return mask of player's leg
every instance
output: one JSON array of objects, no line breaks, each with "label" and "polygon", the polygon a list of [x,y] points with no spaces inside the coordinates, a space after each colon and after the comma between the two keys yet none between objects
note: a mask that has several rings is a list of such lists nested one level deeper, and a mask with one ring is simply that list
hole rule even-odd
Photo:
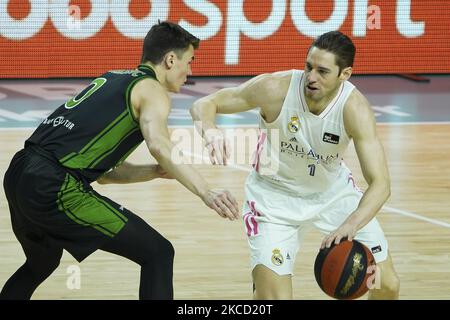
[{"label": "player's leg", "polygon": [[26,158],[25,151],[23,150],[16,154],[9,168],[5,174],[3,182],[6,197],[8,201],[10,210],[12,228],[24,251],[26,258],[25,263],[7,280],[2,289],[0,295],[0,299],[30,299],[33,293],[36,289],[59,265],[62,254],[62,248],[51,242],[44,232],[30,223],[21,210],[20,205],[25,206],[25,201],[32,200],[32,196],[24,192],[26,188],[22,187],[24,183],[29,186],[31,182],[26,179],[22,179],[22,174],[24,171],[22,165]]},{"label": "player's leg", "polygon": [[376,280],[374,288],[369,291],[369,299],[374,300],[388,300],[398,299],[399,295],[400,287],[400,281],[398,276],[394,268],[392,260],[389,251],[387,257],[384,261],[377,263],[377,270],[380,278],[378,287]]},{"label": "player's leg", "polygon": [[123,229],[115,236],[99,249],[128,258],[141,266],[139,297],[141,299],[173,299],[173,269],[174,249],[171,243],[139,217],[131,213],[127,213],[128,221]]},{"label": "player's leg", "polygon": [[173,299],[173,293],[172,281],[174,252],[172,244],[143,220],[119,204],[68,176],[58,200],[61,208],[64,212],[63,216],[68,215],[73,219],[70,228],[66,228],[66,237],[71,237],[71,242],[65,247],[79,262],[96,250],[99,249],[125,257],[135,262],[141,266],[141,277],[139,295],[140,299]]},{"label": "player's leg", "polygon": [[[0,299],[26,300],[31,298],[32,294],[43,281],[48,278],[59,265],[63,250],[59,247],[53,246],[43,234],[37,231],[36,232],[16,227],[13,219],[13,225],[14,231],[24,250],[26,257],[26,261],[7,281],[3,287],[0,294]],[[12,210],[12,215],[15,215]]]},{"label": "player's leg", "polygon": [[267,209],[261,201],[262,206],[251,199],[245,203],[243,211],[244,215],[243,218],[250,249],[253,283],[253,299],[293,299],[292,284],[292,276],[295,259],[299,247],[298,234],[299,227],[295,226],[272,223],[268,222],[269,218],[265,213]]},{"label": "player's leg", "polygon": [[283,275],[279,275],[264,265],[259,264],[252,270],[253,283],[254,287],[253,298],[256,300],[288,300],[293,299],[292,280],[291,274]]}]

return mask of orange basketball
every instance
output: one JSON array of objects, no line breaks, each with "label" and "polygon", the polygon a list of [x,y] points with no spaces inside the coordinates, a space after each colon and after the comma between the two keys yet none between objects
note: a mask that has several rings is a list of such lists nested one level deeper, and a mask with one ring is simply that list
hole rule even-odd
[{"label": "orange basketball", "polygon": [[356,240],[350,241],[344,239],[337,245],[332,245],[331,247],[320,250],[316,258],[314,266],[314,271],[316,280],[321,289],[328,295],[337,299],[355,299],[365,294],[375,279],[375,260],[369,249],[364,245]]}]

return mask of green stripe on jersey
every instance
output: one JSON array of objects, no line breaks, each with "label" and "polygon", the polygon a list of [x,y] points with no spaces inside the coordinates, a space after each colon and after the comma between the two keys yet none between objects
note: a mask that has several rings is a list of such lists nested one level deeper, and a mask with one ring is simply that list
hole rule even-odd
[{"label": "green stripe on jersey", "polygon": [[124,215],[109,204],[104,200],[95,195],[92,191],[83,190],[83,183],[73,178],[70,174],[66,174],[65,180],[58,194],[57,201],[59,210],[63,212],[71,219],[75,222],[81,225],[93,228],[110,237],[114,237],[125,225],[128,219]]},{"label": "green stripe on jersey", "polygon": [[93,168],[106,157],[116,150],[119,145],[129,136],[135,132],[139,130],[139,128],[132,128],[129,132],[124,135],[120,141],[119,141],[113,146],[102,154],[96,158],[89,164],[88,168]]},{"label": "green stripe on jersey", "polygon": [[60,162],[65,166],[71,168],[92,168],[117,148],[118,145],[128,136],[139,128],[130,115],[129,114],[127,109],[90,142],[78,153],[73,152],[61,159]]}]

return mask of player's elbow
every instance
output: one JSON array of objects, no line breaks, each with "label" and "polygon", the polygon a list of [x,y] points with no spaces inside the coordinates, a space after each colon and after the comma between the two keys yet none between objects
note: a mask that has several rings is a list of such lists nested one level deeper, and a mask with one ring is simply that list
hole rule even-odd
[{"label": "player's elbow", "polygon": [[156,159],[160,158],[162,156],[163,152],[162,151],[162,147],[158,144],[154,143],[153,142],[149,148],[149,150],[152,156]]},{"label": "player's elbow", "polygon": [[380,182],[380,188],[385,199],[385,201],[389,199],[391,195],[391,187],[390,180],[388,179],[386,179]]},{"label": "player's elbow", "polygon": [[195,120],[199,120],[201,116],[201,111],[202,105],[197,101],[196,100],[189,110],[191,117]]},{"label": "player's elbow", "polygon": [[149,147],[149,151],[151,154],[158,162],[170,156],[170,151],[166,144],[165,144],[161,142],[153,142],[155,143],[151,143]]},{"label": "player's elbow", "polygon": [[389,179],[385,179],[377,178],[379,179],[374,179],[369,182],[369,186],[370,185],[372,189],[377,190],[376,192],[379,196],[381,198],[386,202],[389,198],[391,194],[391,186],[390,181]]},{"label": "player's elbow", "polygon": [[391,186],[390,181],[387,182],[386,191],[386,199],[389,199],[391,195]]},{"label": "player's elbow", "polygon": [[190,114],[193,119],[197,119],[196,118],[198,115],[198,109],[199,107],[197,103],[195,101],[194,103],[189,109]]},{"label": "player's elbow", "polygon": [[195,120],[201,120],[204,115],[209,113],[212,112],[216,113],[216,109],[213,103],[204,97],[195,101],[189,110],[191,117]]}]

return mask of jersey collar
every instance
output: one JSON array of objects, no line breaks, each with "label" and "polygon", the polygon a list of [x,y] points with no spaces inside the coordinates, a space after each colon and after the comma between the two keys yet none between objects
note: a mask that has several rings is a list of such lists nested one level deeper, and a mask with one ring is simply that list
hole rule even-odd
[{"label": "jersey collar", "polygon": [[156,78],[156,73],[153,68],[145,64],[141,64],[136,68],[139,70],[158,81],[157,76]]}]

